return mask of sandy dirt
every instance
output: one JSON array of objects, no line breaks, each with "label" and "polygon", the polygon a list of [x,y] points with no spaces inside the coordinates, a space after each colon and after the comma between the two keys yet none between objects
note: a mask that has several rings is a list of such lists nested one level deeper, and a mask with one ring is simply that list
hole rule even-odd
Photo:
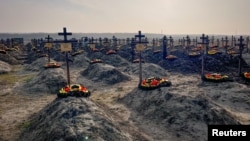
[{"label": "sandy dirt", "polygon": [[[29,126],[29,118],[37,113],[48,104],[52,102],[56,97],[55,95],[47,94],[43,94],[35,95],[20,93],[20,90],[17,90],[17,87],[26,80],[30,78],[26,76],[32,76],[35,74],[20,74],[19,71],[21,69],[19,65],[18,70],[18,71],[14,70],[10,75],[9,78],[17,77],[18,79],[14,84],[10,85],[3,85],[5,84],[0,85],[1,89],[0,98],[0,139],[2,141],[11,141],[16,140],[21,132],[21,130]],[[4,80],[5,82],[8,80]]]},{"label": "sandy dirt", "polygon": [[[92,94],[90,100],[96,104],[101,109],[110,117],[115,124],[119,125],[121,131],[132,140],[138,138],[149,141],[154,140],[163,140],[167,138],[175,140],[177,138],[165,133],[162,127],[148,120],[144,120],[145,117],[142,117],[132,109],[118,101],[136,88],[138,83],[138,77],[131,74],[132,80],[112,85],[106,85],[102,88],[102,84],[96,83],[96,85],[100,87],[91,88]],[[219,84],[209,83],[203,83],[201,80],[199,75],[192,75],[186,76],[182,74],[171,72],[169,79],[171,80],[173,85],[168,89],[171,93],[180,96],[197,97],[195,96],[201,95],[205,96],[208,101],[224,109],[234,115],[237,120],[244,124],[250,124],[250,108],[249,110],[250,100],[249,95],[250,88],[246,85],[233,82]],[[56,96],[55,94],[38,94],[34,95],[26,93],[20,93],[20,90],[15,91],[18,86],[37,73],[20,74],[19,71],[23,69],[20,67],[12,73],[10,77],[16,77],[20,78],[12,85],[7,85],[1,84],[1,89],[3,90],[0,94],[1,97],[0,102],[0,140],[7,141],[12,141],[17,139],[23,129],[27,128],[29,125],[29,120],[48,104],[55,100]],[[80,71],[78,68],[71,70],[72,81],[79,81]],[[226,89],[226,91],[221,91],[221,88]],[[93,84],[95,82],[89,82]],[[236,94],[241,94],[237,96]]]}]

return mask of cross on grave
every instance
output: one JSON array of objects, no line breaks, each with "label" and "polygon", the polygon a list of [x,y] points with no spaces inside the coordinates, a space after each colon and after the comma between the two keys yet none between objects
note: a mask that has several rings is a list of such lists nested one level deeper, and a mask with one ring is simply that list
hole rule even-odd
[{"label": "cross on grave", "polygon": [[171,47],[175,46],[173,45],[174,43],[174,41],[171,35],[169,38],[170,43],[170,47]]},{"label": "cross on grave", "polygon": [[249,51],[249,37],[250,36],[246,37],[246,44],[247,54]]},{"label": "cross on grave", "polygon": [[186,41],[186,45],[187,55],[189,53],[190,45],[191,41],[189,36],[187,35],[185,40],[184,38],[184,46]]},{"label": "cross on grave", "polygon": [[131,49],[132,61],[136,58],[134,58],[135,52],[135,50],[134,52],[136,44],[135,39],[136,38],[132,38],[131,40],[131,44],[129,45],[131,45]]},{"label": "cross on grave", "polygon": [[89,44],[96,44],[94,42],[95,40],[92,36],[90,40],[89,39]]},{"label": "cross on grave", "polygon": [[117,46],[117,42],[118,40],[114,35],[112,38],[112,46],[115,47]]},{"label": "cross on grave", "polygon": [[195,46],[196,48],[197,44],[196,46],[197,42],[197,38],[198,37],[192,39],[192,46]]},{"label": "cross on grave", "polygon": [[103,38],[99,37],[98,42],[99,46],[102,47],[102,39]]},{"label": "cross on grave", "polygon": [[202,44],[202,46],[206,45],[206,49],[209,42],[208,37],[207,35],[206,38],[204,34],[201,35],[203,36],[199,38],[203,41],[198,44]]},{"label": "cross on grave", "polygon": [[[227,35],[224,40],[222,37],[222,45],[224,45],[226,55],[228,52],[227,51],[229,46],[228,43],[229,41]],[[224,44],[225,41],[225,46]]]},{"label": "cross on grave", "polygon": [[129,38],[126,39],[126,44],[129,45],[131,41],[131,39]]},{"label": "cross on grave", "polygon": [[[88,44],[89,44],[90,49],[93,51],[95,48],[95,41],[94,43],[95,40],[92,36],[91,39],[90,39]],[[100,40],[102,38],[99,38],[99,42]]]},{"label": "cross on grave", "polygon": [[104,38],[104,39],[103,43],[105,47],[107,47],[111,44],[110,43],[108,38]]},{"label": "cross on grave", "polygon": [[167,54],[167,50],[168,40],[166,36],[164,36],[162,42],[163,40],[163,56],[162,56],[164,60],[166,58]]},{"label": "cross on grave", "polygon": [[188,44],[185,45],[189,46],[191,42],[190,38],[187,34],[186,39],[187,40],[183,40]]},{"label": "cross on grave", "polygon": [[[72,50],[72,49],[71,45],[67,45],[63,47],[65,49],[66,57],[67,71],[67,75],[68,85],[70,85],[70,78],[69,65],[68,60],[69,62],[68,56],[68,52]],[[70,35],[72,35],[72,33],[66,31],[66,29],[64,26],[63,31],[62,33],[58,33],[58,35],[64,36],[64,40],[63,43],[71,43],[69,42],[73,43],[71,42],[73,41],[67,40],[67,36]],[[63,49],[62,51],[64,51]]]},{"label": "cross on grave", "polygon": [[[203,36],[199,38],[203,41],[200,43],[198,44],[202,44],[202,46],[207,44],[208,36],[206,38],[204,34],[201,35]],[[202,58],[202,67],[201,74],[203,77],[204,73],[204,51],[203,49]]]},{"label": "cross on grave", "polygon": [[220,41],[218,37],[216,41],[218,43],[216,44],[218,48],[219,46],[220,48]]},{"label": "cross on grave", "polygon": [[47,48],[48,54],[48,64],[50,61],[50,49],[52,46],[52,42],[51,44],[52,39],[49,34],[45,39],[47,40],[47,44],[46,42],[45,47]]},{"label": "cross on grave", "polygon": [[141,52],[144,48],[144,47],[143,43],[146,43],[148,42],[146,41],[143,42],[142,39],[142,38],[146,36],[144,35],[142,35],[140,30],[139,32],[138,30],[138,35],[135,35],[135,40],[137,37],[139,41],[136,43],[138,43],[136,47],[137,50],[139,50],[139,72],[140,70],[139,75],[139,86],[142,80],[142,71],[141,56]]},{"label": "cross on grave", "polygon": [[213,48],[214,44],[214,36],[212,36],[211,39],[211,45]]},{"label": "cross on grave", "polygon": [[241,35],[239,39],[238,38],[239,43],[234,45],[240,46],[239,47],[239,52],[240,50],[239,54],[240,52],[239,57],[239,71],[238,69],[239,73],[239,76],[241,76],[242,67],[241,63],[242,65],[242,52],[244,48],[245,44],[243,43],[244,41],[243,37]]},{"label": "cross on grave", "polygon": [[232,34],[231,41],[231,47],[234,47],[236,44],[236,36],[235,38]]},{"label": "cross on grave", "polygon": [[63,36],[64,36],[64,42],[66,43],[68,41],[67,38],[68,35],[72,35],[72,33],[71,32],[67,32],[66,28],[64,26],[63,31],[63,32],[57,34]]}]

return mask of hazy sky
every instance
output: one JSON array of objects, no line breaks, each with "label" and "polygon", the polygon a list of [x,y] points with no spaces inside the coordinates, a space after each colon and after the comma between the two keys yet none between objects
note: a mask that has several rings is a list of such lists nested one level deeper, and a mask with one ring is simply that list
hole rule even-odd
[{"label": "hazy sky", "polygon": [[113,33],[116,32],[125,32],[134,33],[140,30],[144,33],[182,34],[224,34],[237,35],[246,34],[250,35],[250,0],[0,0],[0,33],[13,32],[61,32],[63,27],[67,27],[67,30],[74,33],[78,32],[86,33],[90,32],[94,33],[109,32]]}]

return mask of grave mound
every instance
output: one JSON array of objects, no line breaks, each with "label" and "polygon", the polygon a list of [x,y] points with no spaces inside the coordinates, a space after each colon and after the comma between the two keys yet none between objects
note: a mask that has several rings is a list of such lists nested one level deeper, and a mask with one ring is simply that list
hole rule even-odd
[{"label": "grave mound", "polygon": [[169,139],[178,138],[178,140],[185,140],[189,141],[196,140],[207,140],[207,125],[209,124],[222,125],[226,124],[227,125],[231,124],[236,125],[240,124],[233,115],[224,109],[219,106],[214,104],[208,100],[205,96],[199,95],[194,97],[182,95],[179,95],[174,93],[168,92],[170,88],[162,88],[157,90],[151,91],[144,91],[136,88],[131,92],[123,98],[122,97],[119,101],[127,105],[131,110],[136,111],[132,116],[140,121],[144,121],[141,123],[144,127],[147,123],[151,128],[155,128],[169,134]]},{"label": "grave mound", "polygon": [[29,124],[28,128],[23,132],[19,139],[21,141],[43,141],[47,140],[60,141],[64,140],[69,141],[97,140],[118,141],[122,141],[129,140],[129,138],[125,136],[116,124],[112,122],[112,118],[107,116],[101,108],[97,107],[94,103],[89,100],[85,98],[69,97],[65,99],[57,99],[50,104],[41,111],[33,118]]},{"label": "grave mound", "polygon": [[40,72],[36,75],[30,80],[28,81],[24,84],[24,88],[27,88],[27,91],[30,93],[57,93],[59,89],[67,84],[66,81],[67,83],[65,76],[66,76],[63,69],[59,68],[54,68],[56,69],[46,69]]},{"label": "grave mound", "polygon": [[0,62],[0,74],[2,74],[7,73],[11,71],[11,67],[8,63],[1,61]]},{"label": "grave mound", "polygon": [[98,82],[102,82],[108,84],[113,84],[121,82],[130,80],[130,77],[113,66],[106,64],[91,64],[93,65],[89,65],[88,68],[81,72],[82,76],[85,76],[93,81]]}]

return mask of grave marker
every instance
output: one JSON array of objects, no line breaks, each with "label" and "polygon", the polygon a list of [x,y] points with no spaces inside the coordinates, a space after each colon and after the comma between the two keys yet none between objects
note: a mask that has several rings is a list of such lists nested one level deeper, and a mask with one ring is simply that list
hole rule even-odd
[{"label": "grave marker", "polygon": [[234,45],[240,46],[239,47],[239,52],[240,50],[239,55],[239,66],[238,70],[239,76],[241,76],[242,68],[242,54],[245,44],[243,43],[244,41],[243,37],[241,35],[239,39],[238,38],[239,43]]},{"label": "grave marker", "polygon": [[139,32],[138,30],[138,35],[135,35],[135,41],[137,37],[138,38],[138,42],[136,43],[138,43],[140,47],[138,47],[139,49],[139,86],[142,81],[142,71],[141,56],[141,51],[143,50],[141,50],[143,47],[146,42],[147,44],[147,41],[144,41],[143,43],[142,38],[146,36],[144,35],[142,35],[140,30]]},{"label": "grave marker", "polygon": [[189,53],[190,45],[191,41],[189,36],[187,35],[185,40],[184,38],[184,45],[185,47],[185,43],[186,41],[186,45],[187,55]]},{"label": "grave marker", "polygon": [[95,41],[93,37],[89,40],[89,41],[88,45],[89,43],[89,47],[92,51],[95,50],[95,42],[93,41]]},{"label": "grave marker", "polygon": [[246,37],[246,47],[247,51],[245,52],[249,53],[249,37],[250,36]]},{"label": "grave marker", "polygon": [[133,38],[132,37],[131,42],[130,46],[131,44],[131,49],[132,61],[136,58],[134,58],[135,52],[135,47],[136,45],[135,38]]},{"label": "grave marker", "polygon": [[[227,36],[226,35],[225,40],[222,38],[222,45],[224,45],[226,55],[228,53],[227,50],[228,52],[228,47],[229,47],[228,43],[229,41]],[[225,45],[224,44],[225,41]]]},{"label": "grave marker", "polygon": [[203,36],[199,38],[203,41],[199,44],[202,44],[203,48],[202,57],[202,66],[201,75],[204,76],[204,55],[207,55],[205,54],[204,53],[204,45],[208,46],[205,44],[207,44],[208,36],[206,38],[204,34],[201,35]]},{"label": "grave marker", "polygon": [[47,41],[45,44],[45,48],[47,48],[48,54],[48,64],[50,61],[50,48],[52,48],[53,44],[51,43],[52,39],[49,35],[45,38]]},{"label": "grave marker", "polygon": [[162,42],[163,40],[163,57],[162,55],[163,59],[166,59],[167,54],[167,50],[168,40],[166,36],[164,36]]},{"label": "grave marker", "polygon": [[68,60],[69,62],[68,56],[68,52],[72,50],[71,43],[68,42],[71,42],[67,40],[67,36],[72,35],[72,33],[68,32],[67,31],[65,27],[64,26],[63,31],[62,33],[58,33],[58,35],[64,36],[63,44],[61,44],[61,49],[64,49],[61,51],[65,51],[66,55],[67,72],[67,78],[69,87],[70,85],[70,78],[69,65]]}]

